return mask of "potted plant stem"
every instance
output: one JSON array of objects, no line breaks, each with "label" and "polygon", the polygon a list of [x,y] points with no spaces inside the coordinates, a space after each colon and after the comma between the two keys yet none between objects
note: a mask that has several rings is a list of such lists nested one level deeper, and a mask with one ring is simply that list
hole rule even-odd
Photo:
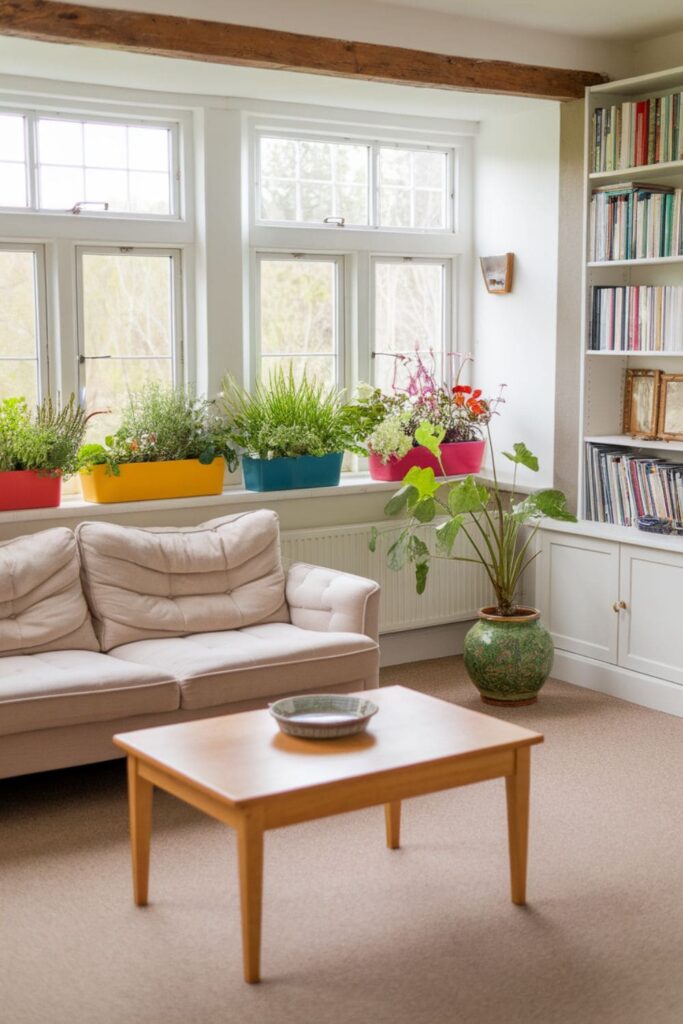
[{"label": "potted plant stem", "polygon": [[[505,493],[499,482],[492,450],[493,486],[480,485],[471,474],[463,481],[441,483],[430,468],[412,468],[384,510],[389,515],[408,514],[409,519],[387,551],[388,566],[397,570],[411,562],[415,568],[417,593],[425,591],[431,561],[434,557],[480,564],[489,578],[496,602],[479,610],[479,620],[465,636],[464,664],[485,703],[511,705],[531,704],[551,671],[554,647],[549,632],[542,626],[538,610],[516,604],[522,575],[537,555],[532,546],[542,517],[575,522],[575,516],[568,510],[564,493],[555,489],[544,489],[518,500],[515,493],[518,468],[539,471],[537,459],[522,442],[514,444],[513,451],[502,454],[515,465],[510,494]],[[416,440],[441,461],[442,432],[424,421],[416,432]],[[444,517],[433,530],[433,546],[424,540],[422,527],[433,522],[437,516]],[[373,551],[378,539],[375,531],[370,544]],[[460,536],[465,539],[456,552],[454,548]]]},{"label": "potted plant stem", "polygon": [[288,374],[281,369],[269,377],[268,383],[258,382],[251,392],[242,388],[230,377],[224,378],[222,399],[233,441],[241,449],[244,484],[248,490],[265,491],[334,486],[339,484],[344,451],[356,449],[357,427],[351,406],[345,405],[342,393],[306,376],[297,381],[290,367]]},{"label": "potted plant stem", "polygon": [[55,507],[60,504],[62,479],[74,474],[78,467],[77,453],[84,436],[88,417],[72,395],[69,400],[60,410],[48,396],[33,412],[22,398],[10,398],[0,402],[0,510]]},{"label": "potted plant stem", "polygon": [[84,499],[96,503],[119,502],[219,494],[223,487],[225,462],[233,470],[237,462],[225,423],[210,400],[195,397],[185,389],[151,384],[132,396],[122,414],[120,427],[101,444],[87,444],[79,450],[79,481]]}]

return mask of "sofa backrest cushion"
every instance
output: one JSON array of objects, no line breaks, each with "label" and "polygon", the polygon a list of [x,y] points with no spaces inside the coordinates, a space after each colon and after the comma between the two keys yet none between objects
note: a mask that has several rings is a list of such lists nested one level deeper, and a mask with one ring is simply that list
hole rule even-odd
[{"label": "sofa backrest cushion", "polygon": [[81,585],[79,556],[74,534],[68,528],[54,528],[0,543],[0,656],[74,649],[93,651],[100,650]]},{"label": "sofa backrest cushion", "polygon": [[194,633],[229,630],[261,622],[287,618],[277,515],[268,509],[229,516],[189,528],[135,528],[100,522],[84,522],[75,529],[81,554],[84,588],[94,619],[96,632],[104,651],[138,640],[189,635]]}]

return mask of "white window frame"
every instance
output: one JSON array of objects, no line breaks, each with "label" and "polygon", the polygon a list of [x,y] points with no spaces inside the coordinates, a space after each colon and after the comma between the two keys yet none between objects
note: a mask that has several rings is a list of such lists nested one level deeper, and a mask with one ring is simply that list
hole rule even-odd
[{"label": "white window frame", "polygon": [[[182,250],[178,248],[153,247],[137,245],[125,246],[110,245],[106,246],[88,246],[77,246],[75,250],[76,264],[77,350],[77,387],[79,399],[84,406],[86,398],[85,388],[86,364],[88,359],[104,357],[87,357],[84,352],[85,338],[83,273],[83,255],[121,255],[167,257],[171,259],[171,319],[173,336],[171,355],[172,381],[174,386],[185,382],[185,352],[183,306]],[[147,359],[154,357],[139,357]]]},{"label": "white window frame", "polygon": [[253,306],[252,315],[254,327],[252,382],[260,376],[262,359],[261,330],[261,263],[265,261],[302,262],[319,262],[330,263],[335,266],[335,293],[336,297],[335,326],[337,345],[334,354],[336,387],[345,388],[347,380],[346,351],[346,270],[344,257],[339,254],[309,250],[295,252],[279,250],[275,251],[261,250],[253,252]]},{"label": "white window frame", "polygon": [[[260,143],[262,138],[279,138],[288,140],[343,144],[363,145],[368,147],[368,225],[345,224],[343,230],[350,232],[364,232],[395,233],[415,235],[446,235],[458,232],[458,214],[459,200],[458,191],[460,155],[458,144],[454,143],[399,140],[378,133],[353,135],[340,133],[325,133],[305,130],[256,127],[253,132],[251,149],[253,173],[252,178],[253,185],[250,200],[252,226],[258,226],[302,230],[330,230],[326,223],[270,220],[260,217],[260,192],[261,186]],[[380,200],[379,165],[380,149],[398,149],[396,150],[437,152],[445,155],[447,162],[446,197],[446,225],[442,228],[413,228],[385,226],[379,223]]]},{"label": "white window frame", "polygon": [[[0,113],[22,116],[25,121],[25,149],[28,205],[24,207],[10,207],[0,206],[0,214],[17,214],[39,216],[58,216],[114,220],[165,222],[176,221],[183,219],[180,125],[179,120],[110,113],[105,114],[83,110],[64,111],[47,108],[41,109],[1,104]],[[37,157],[37,122],[41,119],[78,121],[96,124],[111,124],[125,126],[157,128],[169,131],[170,148],[169,153],[170,195],[171,209],[168,214],[159,214],[96,210],[85,207],[77,214],[70,210],[38,207],[39,189],[39,165]]]},{"label": "white window frame", "polygon": [[369,287],[370,299],[369,303],[370,323],[369,331],[372,347],[370,354],[371,362],[371,383],[375,384],[375,370],[377,353],[375,335],[376,295],[376,264],[392,264],[399,265],[412,264],[441,266],[442,270],[443,293],[442,330],[444,343],[442,365],[436,367],[438,373],[443,373],[443,380],[448,380],[451,358],[456,350],[454,342],[456,336],[455,323],[455,261],[453,257],[438,257],[403,255],[374,255],[370,258],[370,282]]},{"label": "white window frame", "polygon": [[45,258],[45,249],[43,245],[10,240],[0,240],[0,251],[18,251],[29,252],[33,254],[34,273],[34,307],[36,327],[36,371],[38,402],[40,403],[48,394],[50,390],[50,365],[47,335],[46,269]]}]

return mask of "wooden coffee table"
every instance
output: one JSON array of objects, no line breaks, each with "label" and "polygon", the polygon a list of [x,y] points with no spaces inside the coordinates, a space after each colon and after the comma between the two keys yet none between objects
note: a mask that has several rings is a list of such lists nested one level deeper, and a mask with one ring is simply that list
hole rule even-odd
[{"label": "wooden coffee table", "polygon": [[399,847],[401,800],[503,776],[506,783],[512,902],[525,903],[530,769],[530,746],[543,741],[543,735],[399,686],[362,693],[377,703],[380,709],[366,733],[344,739],[321,741],[303,740],[283,735],[267,711],[258,710],[137,731],[116,736],[113,741],[128,754],[129,805],[134,897],[137,906],[147,905],[153,786],[161,788],[237,830],[244,978],[250,984],[260,980],[260,953],[264,831],[384,803],[387,842],[391,850]]}]

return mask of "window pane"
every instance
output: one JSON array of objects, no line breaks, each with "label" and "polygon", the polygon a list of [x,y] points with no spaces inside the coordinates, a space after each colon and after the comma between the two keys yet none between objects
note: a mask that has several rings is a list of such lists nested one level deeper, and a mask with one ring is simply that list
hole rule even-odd
[{"label": "window pane", "polygon": [[296,379],[301,380],[305,372],[308,379],[321,381],[328,387],[336,384],[336,368],[335,359],[329,356],[301,357],[288,358],[273,356],[262,357],[261,370],[262,379],[267,382],[270,374],[277,372],[281,369],[287,374],[291,368]]},{"label": "window pane", "polygon": [[137,390],[147,380],[171,382],[173,378],[174,326],[173,315],[173,267],[170,255],[90,254],[82,255],[82,290],[83,328],[82,353],[86,359],[83,379],[87,410],[111,408],[111,417],[95,417],[90,437],[103,436],[116,426],[121,407],[126,402],[129,391]]},{"label": "window pane", "polygon": [[441,370],[446,343],[444,335],[445,309],[444,268],[442,264],[413,262],[403,263],[377,261],[375,265],[374,286],[374,347],[376,354],[374,361],[374,378],[377,385],[387,390],[391,389],[396,369],[398,384],[403,383],[399,365],[390,353],[412,354],[416,348],[423,352],[434,351],[436,367]]},{"label": "window pane", "polygon": [[343,217],[348,224],[363,226],[369,224],[369,150],[368,145],[300,139],[260,138],[260,216],[263,220],[321,224],[329,216]]},{"label": "window pane", "polygon": [[113,123],[38,119],[38,158],[40,189],[40,208],[68,210],[80,201],[107,203],[110,213],[134,213],[168,215],[172,210],[171,178],[170,129]]},{"label": "window pane", "polygon": [[38,400],[38,371],[37,348],[38,331],[36,307],[35,258],[33,252],[23,251],[0,250],[0,398],[24,396],[30,404]]},{"label": "window pane", "polygon": [[444,152],[381,147],[379,157],[379,224],[384,227],[443,230],[448,226],[447,209],[448,154]]},{"label": "window pane", "polygon": [[[337,263],[331,260],[263,259],[259,261],[260,271],[260,335],[263,373],[274,365],[288,365],[290,358],[318,354],[326,359],[295,359],[292,366],[299,371],[308,365],[331,382],[336,376],[337,332]],[[268,357],[282,357],[271,363]]]},{"label": "window pane", "polygon": [[9,207],[21,207],[27,204],[25,149],[25,120],[21,115],[0,114],[0,206]]}]

